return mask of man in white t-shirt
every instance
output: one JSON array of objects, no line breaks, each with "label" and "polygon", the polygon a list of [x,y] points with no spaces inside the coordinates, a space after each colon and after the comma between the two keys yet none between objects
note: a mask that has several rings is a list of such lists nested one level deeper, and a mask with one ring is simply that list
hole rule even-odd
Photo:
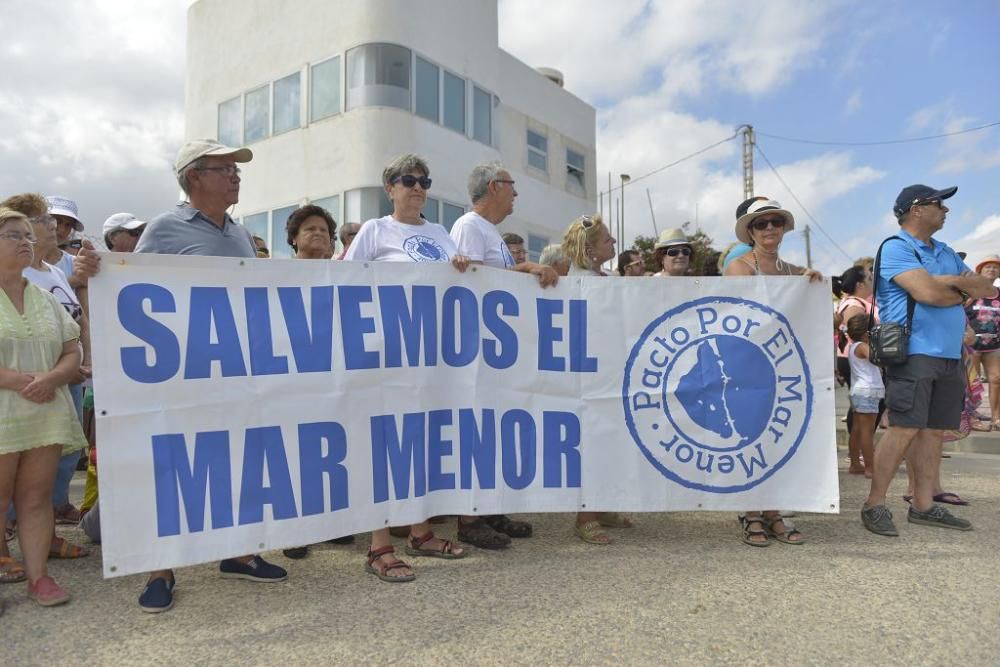
[{"label": "man in white t-shirt", "polygon": [[[474,263],[536,275],[542,286],[555,285],[559,274],[550,266],[527,262],[517,263],[496,228],[513,210],[514,201],[518,194],[514,186],[514,180],[500,162],[489,162],[475,167],[470,174],[468,188],[474,209],[458,218],[451,231],[451,236],[459,254],[466,256]],[[503,514],[483,517],[463,516],[458,518],[458,539],[481,548],[497,549],[509,546],[511,537],[529,537],[533,531],[530,523],[511,519]]]},{"label": "man in white t-shirt", "polygon": [[514,201],[518,195],[514,186],[515,182],[500,162],[490,162],[475,166],[470,175],[468,187],[474,209],[460,217],[453,226],[451,234],[459,253],[470,258],[471,262],[499,268],[504,268],[536,275],[542,286],[555,285],[559,276],[552,267],[531,262],[516,262],[496,228],[513,212]]}]

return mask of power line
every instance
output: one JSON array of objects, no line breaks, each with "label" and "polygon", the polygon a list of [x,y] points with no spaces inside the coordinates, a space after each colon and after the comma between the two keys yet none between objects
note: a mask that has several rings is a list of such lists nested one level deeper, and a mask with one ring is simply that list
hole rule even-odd
[{"label": "power line", "polygon": [[822,226],[802,203],[785,181],[760,147],[759,143],[755,143],[755,148],[778,180],[784,187],[807,216],[815,225],[819,230],[850,262],[854,259],[824,230]]},{"label": "power line", "polygon": [[[733,135],[712,144],[692,153],[675,161],[662,166],[647,173],[641,176],[629,179],[628,184],[633,184],[644,179],[684,162],[736,138],[739,133],[734,133]],[[608,190],[600,192],[600,195],[609,194],[615,190],[619,190],[621,187],[614,187]]]},{"label": "power line", "polygon": [[1000,125],[1000,121],[962,130],[946,133],[905,139],[859,142],[824,141],[794,138],[771,134],[755,130],[758,135],[779,140],[797,143],[833,146],[869,146],[901,144],[925,141],[949,137],[979,131]]}]

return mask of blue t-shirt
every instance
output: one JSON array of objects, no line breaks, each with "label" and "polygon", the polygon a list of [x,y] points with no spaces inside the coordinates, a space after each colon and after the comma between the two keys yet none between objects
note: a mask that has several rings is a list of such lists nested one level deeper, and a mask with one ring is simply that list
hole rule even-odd
[{"label": "blue t-shirt", "polygon": [[146,226],[135,249],[136,253],[168,254],[256,258],[256,247],[249,231],[226,214],[222,229],[201,212],[182,201],[175,208],[156,217]]},{"label": "blue t-shirt", "polygon": [[[897,234],[903,241],[890,241],[882,248],[879,283],[876,287],[876,296],[881,322],[905,323],[907,310],[907,292],[893,280],[897,275],[916,269],[923,269],[933,276],[950,275],[960,275],[970,270],[952,249],[944,243],[933,240],[927,244],[901,229]],[[933,306],[917,302],[914,310],[908,354],[913,355],[920,354],[940,358],[957,359],[961,357],[962,341],[966,323],[965,313],[961,304],[950,306]]]}]

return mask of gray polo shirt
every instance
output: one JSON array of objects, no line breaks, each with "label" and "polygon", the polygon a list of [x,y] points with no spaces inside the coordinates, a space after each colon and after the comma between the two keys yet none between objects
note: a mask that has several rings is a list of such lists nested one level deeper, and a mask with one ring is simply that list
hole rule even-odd
[{"label": "gray polo shirt", "polygon": [[179,202],[174,209],[157,216],[146,226],[135,249],[137,253],[167,254],[256,258],[256,249],[249,231],[226,214],[224,227],[220,229],[212,220],[186,202]]}]

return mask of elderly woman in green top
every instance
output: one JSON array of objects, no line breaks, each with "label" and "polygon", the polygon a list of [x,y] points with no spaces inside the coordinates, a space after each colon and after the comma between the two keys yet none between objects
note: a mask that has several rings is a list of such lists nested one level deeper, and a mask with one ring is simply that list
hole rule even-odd
[{"label": "elderly woman in green top", "polygon": [[25,216],[10,209],[0,209],[0,516],[4,516],[11,501],[15,501],[18,512],[18,533],[28,580],[28,596],[45,607],[67,602],[70,596],[48,574],[46,564],[53,532],[52,489],[58,461],[63,452],[82,448],[86,442],[66,385],[77,377],[80,365],[79,327],[53,295],[27,282],[21,272],[32,263],[35,239],[32,228]]}]

